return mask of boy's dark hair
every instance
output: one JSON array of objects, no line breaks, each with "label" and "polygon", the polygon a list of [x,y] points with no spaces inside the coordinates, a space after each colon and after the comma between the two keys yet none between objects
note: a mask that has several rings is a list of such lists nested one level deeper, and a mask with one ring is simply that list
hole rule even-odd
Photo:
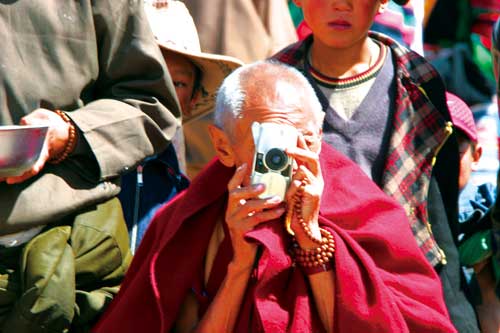
[{"label": "boy's dark hair", "polygon": [[469,143],[471,148],[471,152],[474,154],[477,146],[477,142],[474,141],[470,139],[470,138],[466,133],[461,130],[457,128],[455,128],[457,139],[459,143],[465,141]]},{"label": "boy's dark hair", "polygon": [[399,5],[404,5],[408,3],[410,1],[408,0],[392,0]]}]

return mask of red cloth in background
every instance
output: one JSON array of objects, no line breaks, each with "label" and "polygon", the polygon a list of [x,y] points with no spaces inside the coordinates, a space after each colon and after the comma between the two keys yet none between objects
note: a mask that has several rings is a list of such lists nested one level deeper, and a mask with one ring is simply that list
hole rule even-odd
[{"label": "red cloth in background", "polygon": [[[350,160],[325,144],[320,157],[325,183],[320,214],[320,224],[334,234],[337,249],[335,255],[336,292],[335,297],[335,332],[456,332],[449,319],[442,295],[440,280],[417,246],[402,208],[385,194]],[[176,318],[180,306],[204,262],[204,256],[215,222],[224,212],[227,183],[235,171],[223,166],[215,159],[192,183],[186,191],[158,212],[146,234],[124,281],[120,292],[92,332],[165,332],[170,329]],[[262,245],[262,255],[258,264],[256,281],[246,294],[235,331],[248,331],[248,327],[269,332],[309,332],[319,324],[306,276],[292,266],[292,261],[286,250],[287,236],[280,221],[272,221],[246,235]],[[248,323],[250,311],[254,316]]]}]

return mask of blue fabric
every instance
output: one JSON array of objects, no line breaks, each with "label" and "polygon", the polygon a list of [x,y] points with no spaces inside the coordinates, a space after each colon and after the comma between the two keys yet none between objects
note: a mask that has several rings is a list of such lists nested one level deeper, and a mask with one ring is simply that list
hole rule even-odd
[{"label": "blue fabric", "polygon": [[[122,189],[119,195],[123,208],[125,218],[130,235],[135,224],[137,227],[137,236],[134,244],[129,244],[134,251],[138,246],[152,218],[156,212],[162,205],[170,200],[189,185],[188,179],[180,172],[176,155],[175,150],[171,144],[166,150],[159,155],[145,160],[138,168],[142,168],[142,176],[135,170],[122,176]],[[133,216],[136,214],[137,209],[137,217]]]},{"label": "blue fabric", "polygon": [[[491,208],[495,204],[496,190],[494,185],[487,183],[477,186],[469,182],[461,192],[459,198],[459,220],[460,224],[459,249],[463,266],[469,262],[474,262],[483,256],[489,256],[493,254],[493,260],[496,252],[494,240],[494,234],[492,230],[492,223]],[[481,304],[481,293],[472,267],[464,267],[463,268],[465,276],[470,288],[472,299],[474,304]],[[498,265],[494,260],[493,262],[494,272]],[[499,277],[494,273],[498,284]]]},{"label": "blue fabric", "polygon": [[495,188],[493,184],[486,183],[478,186],[473,185],[470,181],[464,188],[461,192],[459,196],[459,213],[458,218],[461,223],[467,220],[475,213],[481,213],[483,216],[493,204],[495,200],[496,193],[495,192]]}]

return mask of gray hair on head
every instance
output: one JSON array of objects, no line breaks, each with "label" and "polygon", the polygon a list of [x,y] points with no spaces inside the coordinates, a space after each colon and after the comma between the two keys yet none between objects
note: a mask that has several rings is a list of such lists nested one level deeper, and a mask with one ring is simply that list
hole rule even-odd
[{"label": "gray hair on head", "polygon": [[247,100],[247,91],[252,88],[258,91],[252,91],[265,101],[269,95],[268,91],[282,82],[288,83],[288,86],[292,86],[296,89],[285,89],[279,93],[289,94],[292,100],[296,100],[298,96],[302,96],[301,107],[307,106],[313,115],[317,128],[321,129],[324,116],[321,105],[314,90],[306,78],[296,69],[287,65],[271,60],[260,61],[240,67],[227,76],[220,87],[217,94],[214,117],[214,124],[225,132],[230,138],[234,138],[233,125],[235,120],[242,117],[243,109]]}]

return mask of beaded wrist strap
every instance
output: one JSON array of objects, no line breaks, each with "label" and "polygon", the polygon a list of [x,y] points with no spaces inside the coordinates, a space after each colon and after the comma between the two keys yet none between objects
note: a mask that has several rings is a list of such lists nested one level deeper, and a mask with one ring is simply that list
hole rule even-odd
[{"label": "beaded wrist strap", "polygon": [[333,236],[330,232],[322,228],[320,228],[322,236],[321,243],[317,248],[309,249],[305,250],[300,247],[296,242],[293,248],[293,252],[295,259],[296,263],[300,266],[306,268],[315,268],[320,267],[329,263],[332,261],[335,250],[335,244]]},{"label": "beaded wrist strap", "polygon": [[334,265],[332,261],[329,261],[326,263],[318,266],[310,267],[299,266],[300,270],[305,274],[307,275],[311,275],[332,270],[334,267]]},{"label": "beaded wrist strap", "polygon": [[71,152],[75,149],[76,145],[76,129],[73,123],[69,117],[63,112],[59,110],[54,110],[54,112],[62,118],[69,126],[68,140],[63,151],[58,155],[53,157],[48,161],[52,164],[57,164],[61,162],[67,158]]},{"label": "beaded wrist strap", "polygon": [[310,240],[319,245],[315,248],[305,250],[300,247],[296,241],[294,243],[293,249],[292,249],[295,261],[305,273],[309,275],[329,270],[333,268],[332,261],[335,250],[335,242],[332,234],[327,229],[320,228],[321,238],[317,239],[312,233],[309,227],[303,218],[301,205],[303,192],[306,185],[306,181],[303,181],[294,197],[293,209],[290,210],[299,218],[299,223]]}]

